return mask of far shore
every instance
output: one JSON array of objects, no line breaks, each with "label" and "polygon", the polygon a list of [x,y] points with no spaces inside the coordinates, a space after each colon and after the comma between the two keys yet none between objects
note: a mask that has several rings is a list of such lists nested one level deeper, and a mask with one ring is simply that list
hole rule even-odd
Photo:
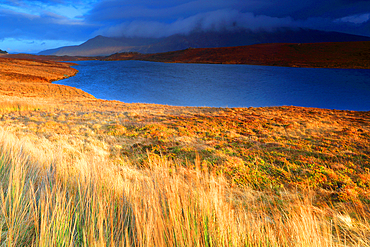
[{"label": "far shore", "polygon": [[8,58],[25,59],[49,61],[70,61],[93,60],[111,61],[128,60],[137,60],[172,63],[194,63],[217,64],[238,64],[295,67],[320,68],[364,69],[370,69],[370,41],[362,41],[358,42],[341,42],[307,43],[282,43],[262,44],[234,47],[210,48],[190,48],[185,50],[175,51],[153,54],[143,54],[135,52],[128,52],[118,53],[107,56],[84,57],[82,56],[42,56],[26,54],[10,54],[0,56],[0,58]]}]

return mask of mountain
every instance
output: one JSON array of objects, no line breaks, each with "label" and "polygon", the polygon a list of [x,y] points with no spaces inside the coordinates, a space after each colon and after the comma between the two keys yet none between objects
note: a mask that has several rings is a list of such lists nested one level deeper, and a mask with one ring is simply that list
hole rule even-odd
[{"label": "mountain", "polygon": [[8,54],[8,52],[6,51],[4,51],[0,49],[0,54]]},{"label": "mountain", "polygon": [[119,38],[115,38],[100,36],[95,37],[78,46],[69,46],[40,52],[38,55],[79,56],[104,56],[116,53],[125,52],[156,53],[180,50],[190,48],[206,48],[225,47],[242,46],[265,43],[306,43],[329,42],[360,41],[370,41],[370,37],[354,35],[336,32],[330,32],[307,29],[291,29],[284,28],[271,32],[263,31],[255,32],[244,30],[216,32],[193,32],[187,35],[174,35],[164,38],[129,38],[125,37]]},{"label": "mountain", "polygon": [[43,51],[38,53],[37,55],[41,55],[74,56],[103,56],[113,54],[118,52],[129,51],[140,48],[142,46],[147,46],[153,43],[158,42],[158,39],[144,38],[125,38],[127,37],[120,38],[116,38],[106,37],[99,35],[77,46],[69,46],[53,49]]}]

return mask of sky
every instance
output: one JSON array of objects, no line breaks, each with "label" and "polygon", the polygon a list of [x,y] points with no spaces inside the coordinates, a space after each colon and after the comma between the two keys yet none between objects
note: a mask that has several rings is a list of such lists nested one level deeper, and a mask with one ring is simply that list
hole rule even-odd
[{"label": "sky", "polygon": [[0,49],[13,53],[23,52],[33,53],[48,49],[71,45],[78,45],[98,35],[113,37],[164,37],[176,34],[186,34],[196,30],[232,30],[242,28],[253,30],[259,30],[272,31],[280,27],[301,28],[309,28],[327,31],[336,31],[360,35],[370,36],[370,0],[364,0],[251,0],[126,0],[4,0],[0,0]]}]

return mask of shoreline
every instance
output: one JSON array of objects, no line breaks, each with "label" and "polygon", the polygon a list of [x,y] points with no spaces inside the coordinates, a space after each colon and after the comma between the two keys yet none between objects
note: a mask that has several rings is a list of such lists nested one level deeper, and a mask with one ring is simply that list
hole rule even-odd
[{"label": "shoreline", "polygon": [[190,48],[183,50],[152,54],[119,53],[108,56],[102,60],[138,60],[158,62],[179,63],[221,64],[240,64],[253,65],[276,66],[288,67],[311,68],[366,69],[370,69],[370,64],[368,55],[370,51],[370,41],[358,42],[340,42],[306,43],[274,43],[232,47],[210,48]]},{"label": "shoreline", "polygon": [[[370,111],[369,109],[362,107],[363,108],[356,107],[358,108],[346,109],[345,107],[341,108],[334,108],[324,107],[319,105],[315,106],[311,106],[293,105],[287,105],[289,104],[281,105],[275,105],[253,106],[242,106],[238,105],[230,106],[225,106],[219,105],[221,106],[215,105],[217,106],[202,105],[196,106],[198,105],[178,105],[163,103],[138,102],[130,102],[133,104],[154,104],[166,106],[181,107],[202,107],[223,108],[248,108],[252,107],[256,108],[277,107],[287,107],[291,106],[307,108],[318,109],[336,110],[341,111],[351,111],[366,112]],[[102,100],[107,100],[109,101],[113,100],[117,100],[124,103],[130,103],[128,102],[117,99],[111,99],[107,98],[109,99],[99,99]],[[153,61],[139,61],[142,62],[154,63]],[[99,62],[106,62],[104,61],[100,61],[98,62],[94,62],[94,64],[99,64]],[[304,68],[307,69],[318,69],[316,68]],[[87,86],[88,90],[90,89],[91,91],[91,87]],[[83,87],[83,84],[78,86]],[[117,60],[116,62],[120,61],[121,60]],[[262,65],[256,65],[259,66],[264,66]],[[186,63],[183,64],[186,65]],[[92,92],[94,92],[93,89]]]},{"label": "shoreline", "polygon": [[239,64],[269,66],[294,67],[305,68],[325,68],[348,69],[370,69],[370,63],[369,59],[370,49],[370,41],[359,41],[355,42],[333,42],[311,43],[277,43],[259,44],[244,46],[212,48],[190,48],[182,50],[151,54],[143,54],[135,52],[128,52],[118,53],[106,56],[93,56],[89,57],[75,56],[54,56],[22,54],[15,54],[1,55],[0,58],[30,59],[34,60],[69,61],[98,60],[105,61],[133,60],[172,63],[216,64]]},{"label": "shoreline", "polygon": [[[364,110],[360,111],[356,110],[349,110],[322,108],[315,107],[293,106],[284,105],[280,106],[250,107],[234,107],[190,106],[185,106],[169,105],[150,103],[126,103],[122,101],[112,100],[98,99],[94,96],[80,89],[74,87],[58,84],[58,81],[74,76],[78,73],[77,69],[70,67],[79,64],[71,62],[65,62],[43,61],[26,59],[0,58],[0,64],[4,65],[4,61],[8,61],[9,68],[4,69],[3,65],[0,69],[0,75],[5,74],[9,76],[0,78],[0,96],[40,98],[52,100],[62,99],[69,100],[75,100],[80,101],[84,99],[90,100],[119,102],[123,104],[153,105],[167,107],[202,108],[231,109],[247,108],[271,108],[290,107],[336,111],[361,112],[370,112],[370,110]],[[21,67],[25,67],[23,71],[19,71]],[[10,71],[15,67],[16,71]],[[14,65],[13,68],[9,65]]]},{"label": "shoreline", "polygon": [[69,77],[75,76],[79,71],[69,66],[74,65],[70,63],[64,63],[49,61],[4,58],[0,56],[0,94],[4,96],[32,97],[49,98],[64,98],[68,97],[87,98],[96,98],[91,95],[79,89],[52,83]]}]

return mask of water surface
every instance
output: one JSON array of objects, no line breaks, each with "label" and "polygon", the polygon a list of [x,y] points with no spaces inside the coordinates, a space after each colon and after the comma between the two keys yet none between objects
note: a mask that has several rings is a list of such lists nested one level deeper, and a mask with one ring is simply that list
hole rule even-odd
[{"label": "water surface", "polygon": [[80,72],[75,76],[56,83],[79,88],[101,99],[118,100],[129,103],[139,102],[186,106],[239,107],[255,107],[288,105],[334,109],[353,110],[370,110],[370,70],[342,69],[294,68],[265,66],[243,65],[197,64],[162,63],[139,61],[80,61],[78,66],[74,66]]}]

